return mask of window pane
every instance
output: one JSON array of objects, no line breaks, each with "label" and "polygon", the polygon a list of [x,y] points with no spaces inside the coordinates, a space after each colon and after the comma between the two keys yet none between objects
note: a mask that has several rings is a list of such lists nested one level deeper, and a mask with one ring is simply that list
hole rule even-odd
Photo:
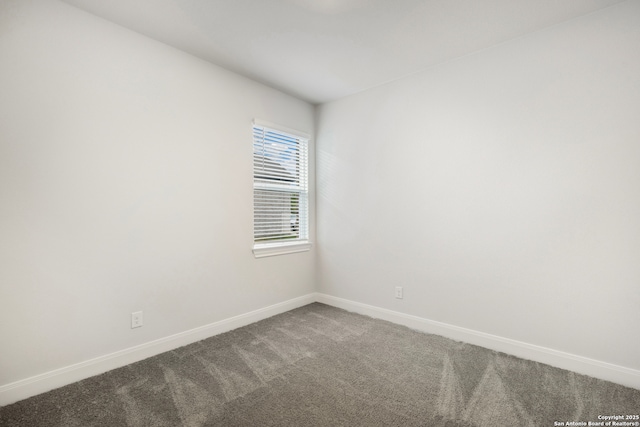
[{"label": "window pane", "polygon": [[255,125],[253,129],[254,169],[254,239],[256,243],[274,242],[286,240],[303,240],[308,238],[307,148],[307,143],[306,139]]}]

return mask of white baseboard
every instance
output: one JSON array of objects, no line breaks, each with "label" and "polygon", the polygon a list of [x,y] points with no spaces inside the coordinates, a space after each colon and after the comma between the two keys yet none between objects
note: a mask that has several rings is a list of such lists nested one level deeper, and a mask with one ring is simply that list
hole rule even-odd
[{"label": "white baseboard", "polygon": [[62,386],[94,376],[221,333],[226,332],[317,301],[325,304],[399,324],[425,332],[435,334],[542,363],[634,388],[640,390],[640,371],[510,339],[369,305],[320,293],[312,293],[250,312],[106,355],[4,385],[0,387],[0,407]]},{"label": "white baseboard", "polygon": [[223,320],[116,352],[11,383],[0,386],[0,407],[57,388],[112,370],[203,339],[244,326],[293,309],[315,302],[316,293],[306,295]]},{"label": "white baseboard", "polygon": [[350,311],[385,320],[417,330],[472,344],[537,362],[568,370],[640,390],[640,371],[564,352],[522,342],[452,325],[365,304],[320,293],[316,293],[316,301]]}]

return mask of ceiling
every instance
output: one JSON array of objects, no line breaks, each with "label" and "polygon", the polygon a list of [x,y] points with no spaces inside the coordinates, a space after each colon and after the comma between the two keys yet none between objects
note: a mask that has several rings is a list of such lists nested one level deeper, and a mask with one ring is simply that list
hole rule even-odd
[{"label": "ceiling", "polygon": [[65,2],[208,61],[313,103],[328,102],[418,72],[432,66],[621,2],[623,0],[64,0]]}]

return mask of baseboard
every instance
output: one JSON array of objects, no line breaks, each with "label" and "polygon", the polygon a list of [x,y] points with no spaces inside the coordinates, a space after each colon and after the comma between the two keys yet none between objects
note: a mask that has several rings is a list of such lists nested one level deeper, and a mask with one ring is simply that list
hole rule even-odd
[{"label": "baseboard", "polygon": [[399,324],[425,332],[435,334],[542,363],[634,388],[640,390],[640,371],[510,339],[394,311],[320,293],[312,293],[306,295],[223,320],[116,352],[4,385],[0,387],[0,406],[2,406],[112,370],[203,339],[253,323],[317,301],[325,304]]},{"label": "baseboard", "polygon": [[0,407],[57,388],[112,370],[203,339],[244,326],[293,309],[315,302],[316,293],[306,295],[206,325],[106,355],[4,385],[0,387]]},{"label": "baseboard", "polygon": [[350,311],[389,321],[428,333],[439,335],[459,341],[476,345],[522,358],[568,370],[640,390],[640,371],[560,351],[456,326],[357,302],[320,293],[316,293],[316,301]]}]

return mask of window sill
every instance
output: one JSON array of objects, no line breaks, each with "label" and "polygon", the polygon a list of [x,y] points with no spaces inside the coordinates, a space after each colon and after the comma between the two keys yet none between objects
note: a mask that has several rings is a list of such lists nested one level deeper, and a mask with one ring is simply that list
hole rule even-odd
[{"label": "window sill", "polygon": [[312,243],[308,241],[295,241],[297,242],[275,243],[267,243],[254,245],[253,250],[254,256],[257,258],[280,255],[309,251],[312,245]]}]

